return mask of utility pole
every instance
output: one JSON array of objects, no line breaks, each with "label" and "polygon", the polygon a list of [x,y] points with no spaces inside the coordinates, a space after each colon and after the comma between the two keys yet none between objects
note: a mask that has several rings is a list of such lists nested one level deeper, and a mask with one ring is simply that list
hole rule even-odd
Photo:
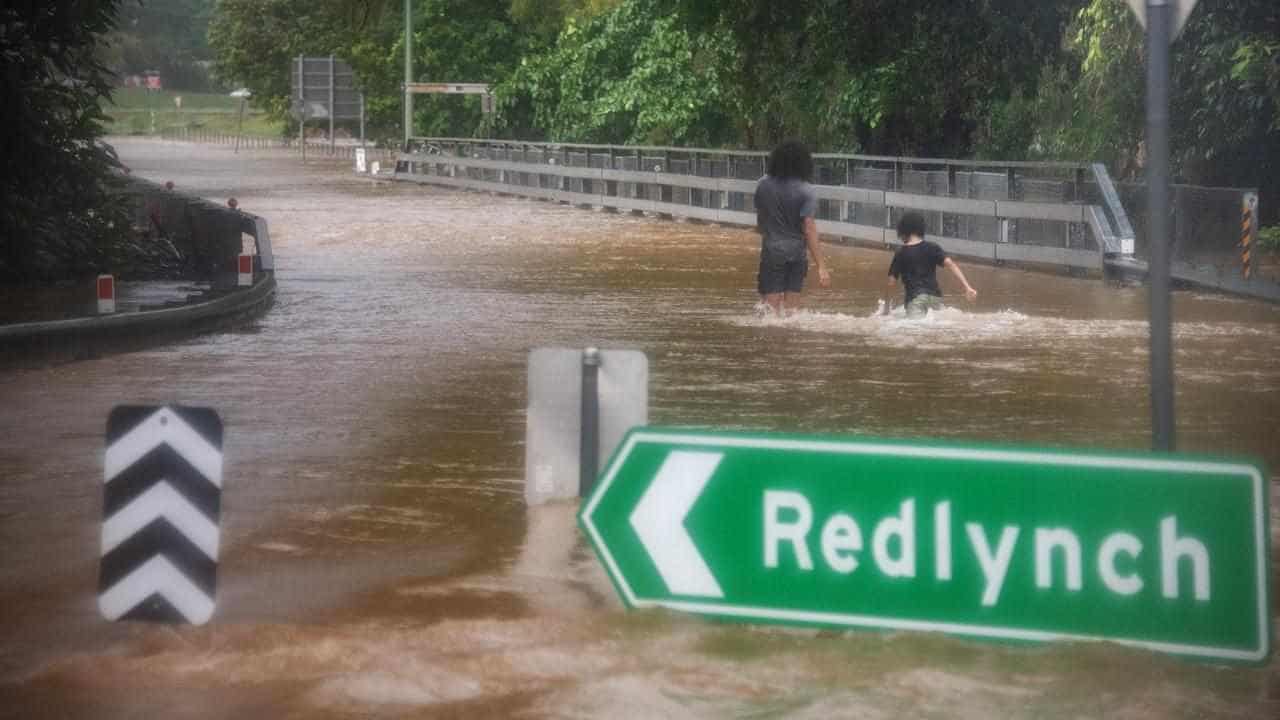
[{"label": "utility pole", "polygon": [[1176,444],[1175,428],[1170,285],[1169,188],[1169,116],[1170,72],[1169,63],[1173,8],[1168,0],[1146,0],[1146,27],[1147,31],[1146,140],[1149,219],[1150,352],[1152,432],[1153,450],[1174,451]]},{"label": "utility pole", "polygon": [[409,151],[409,140],[412,135],[413,97],[408,85],[413,81],[412,60],[412,13],[411,6],[412,0],[405,0],[404,4],[405,26],[405,34],[404,43],[405,47],[404,94],[404,151]]}]

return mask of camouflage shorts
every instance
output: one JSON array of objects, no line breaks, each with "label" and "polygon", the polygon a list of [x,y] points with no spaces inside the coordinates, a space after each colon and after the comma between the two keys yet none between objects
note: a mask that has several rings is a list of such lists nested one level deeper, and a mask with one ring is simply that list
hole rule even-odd
[{"label": "camouflage shorts", "polygon": [[929,311],[941,309],[943,306],[941,298],[937,296],[928,294],[921,294],[914,297],[906,306],[906,313],[908,317],[917,317],[925,315]]}]

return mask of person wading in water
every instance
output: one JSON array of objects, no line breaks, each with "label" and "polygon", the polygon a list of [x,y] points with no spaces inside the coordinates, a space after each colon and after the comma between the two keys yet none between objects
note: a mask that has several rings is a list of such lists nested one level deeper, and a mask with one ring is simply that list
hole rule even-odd
[{"label": "person wading in water", "polygon": [[766,175],[759,180],[754,197],[757,216],[757,229],[762,237],[762,242],[758,281],[758,290],[764,303],[776,314],[791,313],[800,307],[804,280],[808,269],[807,255],[811,255],[817,267],[819,283],[824,288],[830,286],[830,276],[819,250],[819,242],[815,220],[817,197],[810,183],[813,173],[812,155],[804,145],[795,141],[787,141],[776,147],[769,156]]},{"label": "person wading in water", "polygon": [[[890,297],[899,278],[904,286],[907,317],[919,317],[942,307],[941,292],[936,275],[936,267],[943,266],[949,269],[963,286],[967,299],[971,302],[977,298],[977,292],[968,282],[962,270],[937,243],[924,240],[926,225],[923,216],[917,212],[907,212],[901,218],[897,227],[897,233],[903,244],[894,255],[889,270],[888,288]],[[887,314],[891,298],[883,302]]]}]

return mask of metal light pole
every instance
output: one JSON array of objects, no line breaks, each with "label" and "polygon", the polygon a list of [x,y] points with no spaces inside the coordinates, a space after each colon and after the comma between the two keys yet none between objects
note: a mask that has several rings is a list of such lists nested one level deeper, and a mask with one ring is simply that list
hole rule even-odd
[{"label": "metal light pole", "polygon": [[1149,217],[1150,353],[1152,432],[1153,450],[1170,451],[1175,449],[1175,435],[1170,283],[1170,256],[1168,222],[1169,198],[1169,62],[1173,9],[1168,0],[1146,0],[1147,58],[1146,116],[1146,144]]},{"label": "metal light pole", "polygon": [[412,0],[405,0],[404,4],[405,26],[405,47],[404,96],[404,150],[408,152],[409,140],[412,134],[413,102],[413,96],[409,88],[413,76],[412,67],[412,15],[411,6]]}]

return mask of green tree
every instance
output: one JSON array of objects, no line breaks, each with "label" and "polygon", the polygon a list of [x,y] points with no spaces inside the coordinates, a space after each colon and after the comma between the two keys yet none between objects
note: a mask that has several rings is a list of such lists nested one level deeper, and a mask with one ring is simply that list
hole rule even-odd
[{"label": "green tree", "polygon": [[569,19],[582,22],[617,6],[622,0],[510,0],[510,15],[513,21],[525,31],[537,36],[546,44],[552,44]]},{"label": "green tree", "polygon": [[729,68],[742,99],[745,143],[757,147],[769,146],[785,136],[798,136],[826,149],[858,149],[879,154],[963,155],[969,151],[973,136],[990,107],[1036,82],[1040,65],[1054,54],[1075,1],[1025,3],[1014,0],[796,0],[784,4],[762,0],[727,0],[713,4],[690,0],[675,0],[687,25],[696,32],[729,32],[739,53]]},{"label": "green tree", "polygon": [[98,142],[105,119],[100,106],[110,93],[110,74],[99,58],[99,43],[114,25],[119,0],[42,1],[7,3],[0,11],[0,52],[5,70],[0,76],[0,153],[7,165],[0,187],[0,279],[10,282],[50,281],[74,278],[102,268],[106,249],[128,227],[129,215],[116,199],[115,154]]},{"label": "green tree", "polygon": [[[1190,183],[1260,187],[1262,217],[1274,221],[1280,201],[1280,39],[1280,5],[1270,0],[1220,0],[1198,4],[1172,48],[1171,158],[1176,179]],[[1079,12],[1068,31],[1062,55],[1044,68],[1037,91],[1016,96],[993,112],[991,124],[978,142],[980,154],[1011,159],[1095,160],[1104,162],[1120,177],[1138,177],[1142,169],[1142,143],[1145,127],[1145,59],[1143,31],[1122,0],[1091,0]]]},{"label": "green tree", "polygon": [[375,23],[384,3],[379,0],[344,0],[340,2],[319,3],[312,0],[219,0],[209,26],[209,43],[215,53],[214,71],[225,82],[244,86],[252,91],[255,105],[282,119],[288,116],[292,64],[298,55],[343,56],[350,43]]},{"label": "green tree", "polygon": [[[216,54],[215,68],[219,78],[247,86],[254,94],[254,103],[281,119],[289,116],[290,64],[300,55],[336,56],[352,63],[366,97],[367,119],[372,133],[398,137],[402,120],[403,30],[402,3],[385,0],[343,0],[321,4],[310,0],[219,0],[210,28],[210,43]],[[511,18],[509,0],[415,0],[413,4],[415,81],[492,82],[509,72],[517,63],[526,40]],[[418,97],[415,101],[415,129],[420,134],[472,135],[481,122],[478,97]]]},{"label": "green tree", "polygon": [[580,23],[570,18],[553,47],[523,59],[519,68],[495,89],[502,112],[495,129],[521,135],[538,134],[557,141],[714,144],[733,141],[731,114],[736,100],[724,91],[722,69],[734,57],[728,36],[691,36],[659,0],[627,0],[614,8]]},{"label": "green tree", "polygon": [[210,81],[205,65],[213,58],[207,39],[208,24],[216,0],[132,0],[122,5],[116,30],[109,34],[108,64],[119,74],[138,74],[151,70],[159,72],[167,88],[198,91],[210,89]]}]

